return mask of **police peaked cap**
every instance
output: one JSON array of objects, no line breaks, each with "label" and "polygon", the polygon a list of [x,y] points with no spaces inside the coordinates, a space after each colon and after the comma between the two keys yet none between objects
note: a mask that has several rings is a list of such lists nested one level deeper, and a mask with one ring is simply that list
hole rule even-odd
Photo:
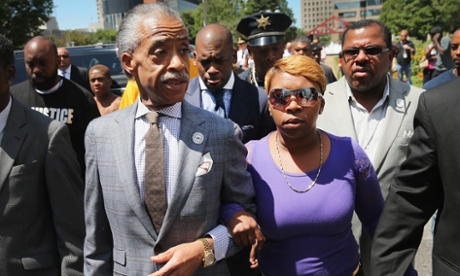
[{"label": "police peaked cap", "polygon": [[263,46],[277,43],[283,40],[285,35],[285,30],[291,26],[292,22],[291,18],[285,14],[280,12],[260,12],[255,14],[242,18],[238,24],[236,30],[248,38],[246,39],[248,46]]}]

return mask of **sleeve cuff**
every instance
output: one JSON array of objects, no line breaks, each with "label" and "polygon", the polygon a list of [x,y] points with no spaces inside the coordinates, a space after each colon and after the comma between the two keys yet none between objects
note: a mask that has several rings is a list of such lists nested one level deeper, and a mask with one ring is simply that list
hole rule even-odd
[{"label": "sleeve cuff", "polygon": [[224,259],[231,245],[232,241],[227,229],[228,228],[223,225],[218,225],[210,231],[206,233],[206,236],[211,236],[214,242],[214,253],[216,261],[219,261]]}]

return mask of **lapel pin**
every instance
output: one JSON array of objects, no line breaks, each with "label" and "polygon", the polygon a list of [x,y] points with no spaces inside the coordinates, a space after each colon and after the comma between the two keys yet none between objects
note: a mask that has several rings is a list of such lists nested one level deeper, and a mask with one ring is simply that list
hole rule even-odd
[{"label": "lapel pin", "polygon": [[202,144],[204,139],[204,135],[203,134],[199,132],[195,132],[192,136],[192,141],[196,144]]},{"label": "lapel pin", "polygon": [[404,101],[401,99],[397,99],[396,104],[398,108],[403,108],[404,106]]}]

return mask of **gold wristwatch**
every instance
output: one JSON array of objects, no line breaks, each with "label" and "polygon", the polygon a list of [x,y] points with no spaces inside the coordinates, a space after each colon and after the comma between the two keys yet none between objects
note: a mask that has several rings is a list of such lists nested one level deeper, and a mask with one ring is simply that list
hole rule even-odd
[{"label": "gold wristwatch", "polygon": [[205,268],[210,266],[214,264],[215,260],[215,256],[211,247],[209,243],[206,238],[202,238],[198,240],[203,244],[204,250],[204,256],[202,262],[202,266]]}]

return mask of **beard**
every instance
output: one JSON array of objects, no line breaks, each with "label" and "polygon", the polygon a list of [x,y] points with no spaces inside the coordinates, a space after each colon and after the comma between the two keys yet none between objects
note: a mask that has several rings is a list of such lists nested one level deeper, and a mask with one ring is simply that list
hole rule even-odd
[{"label": "beard", "polygon": [[33,87],[39,90],[43,90],[42,91],[51,89],[56,83],[57,78],[58,74],[56,69],[52,75],[48,77],[40,76],[41,77],[45,79],[37,82],[37,79],[33,77],[29,77],[29,80]]}]

